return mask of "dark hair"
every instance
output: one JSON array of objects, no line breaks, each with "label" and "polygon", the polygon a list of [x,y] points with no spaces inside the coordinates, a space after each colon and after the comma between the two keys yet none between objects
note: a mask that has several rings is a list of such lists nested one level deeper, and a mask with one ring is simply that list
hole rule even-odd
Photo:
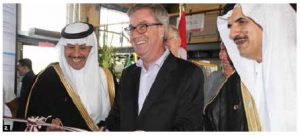
[{"label": "dark hair", "polygon": [[225,5],[223,9],[222,15],[228,14],[227,13],[227,12],[233,9],[236,3],[229,3]]},{"label": "dark hair", "polygon": [[18,62],[18,66],[25,66],[29,68],[31,71],[32,69],[32,63],[30,59],[26,58],[22,59],[21,58]]}]

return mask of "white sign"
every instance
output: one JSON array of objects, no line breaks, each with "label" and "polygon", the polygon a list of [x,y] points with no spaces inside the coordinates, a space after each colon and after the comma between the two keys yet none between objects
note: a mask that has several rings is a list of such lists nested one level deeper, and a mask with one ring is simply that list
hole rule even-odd
[{"label": "white sign", "polygon": [[[195,14],[187,16],[186,17],[186,30],[189,32],[200,32],[204,31],[204,20],[205,14],[203,13],[201,14]],[[177,20],[177,24],[179,24],[179,17]]]}]

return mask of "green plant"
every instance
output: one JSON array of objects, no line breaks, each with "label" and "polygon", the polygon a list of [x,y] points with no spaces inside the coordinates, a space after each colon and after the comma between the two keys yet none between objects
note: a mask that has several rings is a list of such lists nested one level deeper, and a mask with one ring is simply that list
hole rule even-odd
[{"label": "green plant", "polygon": [[111,43],[113,39],[113,36],[112,38],[109,45],[108,44],[108,33],[107,35],[108,26],[104,26],[103,37],[102,35],[103,39],[103,47],[98,50],[99,55],[98,57],[99,65],[104,68],[108,68],[113,71],[114,63],[113,59],[114,51],[113,47],[112,47]]}]

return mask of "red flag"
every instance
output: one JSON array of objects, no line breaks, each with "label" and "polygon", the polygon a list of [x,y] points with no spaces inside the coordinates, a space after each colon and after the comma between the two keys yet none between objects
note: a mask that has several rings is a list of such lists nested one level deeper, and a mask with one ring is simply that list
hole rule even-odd
[{"label": "red flag", "polygon": [[184,50],[182,54],[183,55],[180,55],[182,58],[187,59],[187,55],[186,50],[187,52],[186,37],[186,21],[185,16],[186,14],[184,10],[183,12],[182,10],[181,15],[179,22],[178,29],[181,40],[181,49]]},{"label": "red flag", "polygon": [[179,22],[178,28],[180,37],[181,39],[181,47],[185,49],[186,51],[186,26],[185,13],[186,12],[182,11],[181,16]]},{"label": "red flag", "polygon": [[38,46],[43,47],[55,47],[55,45],[53,43],[49,42],[40,42],[39,41]]}]

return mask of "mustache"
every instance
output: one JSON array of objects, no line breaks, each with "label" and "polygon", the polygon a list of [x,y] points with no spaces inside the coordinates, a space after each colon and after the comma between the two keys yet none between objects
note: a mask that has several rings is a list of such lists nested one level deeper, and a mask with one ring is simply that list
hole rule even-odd
[{"label": "mustache", "polygon": [[239,36],[234,37],[233,41],[234,40],[235,41],[241,39],[248,39],[248,36],[247,35],[243,36],[237,35]]},{"label": "mustache", "polygon": [[85,59],[87,57],[79,56],[69,56],[69,58],[74,59]]}]

